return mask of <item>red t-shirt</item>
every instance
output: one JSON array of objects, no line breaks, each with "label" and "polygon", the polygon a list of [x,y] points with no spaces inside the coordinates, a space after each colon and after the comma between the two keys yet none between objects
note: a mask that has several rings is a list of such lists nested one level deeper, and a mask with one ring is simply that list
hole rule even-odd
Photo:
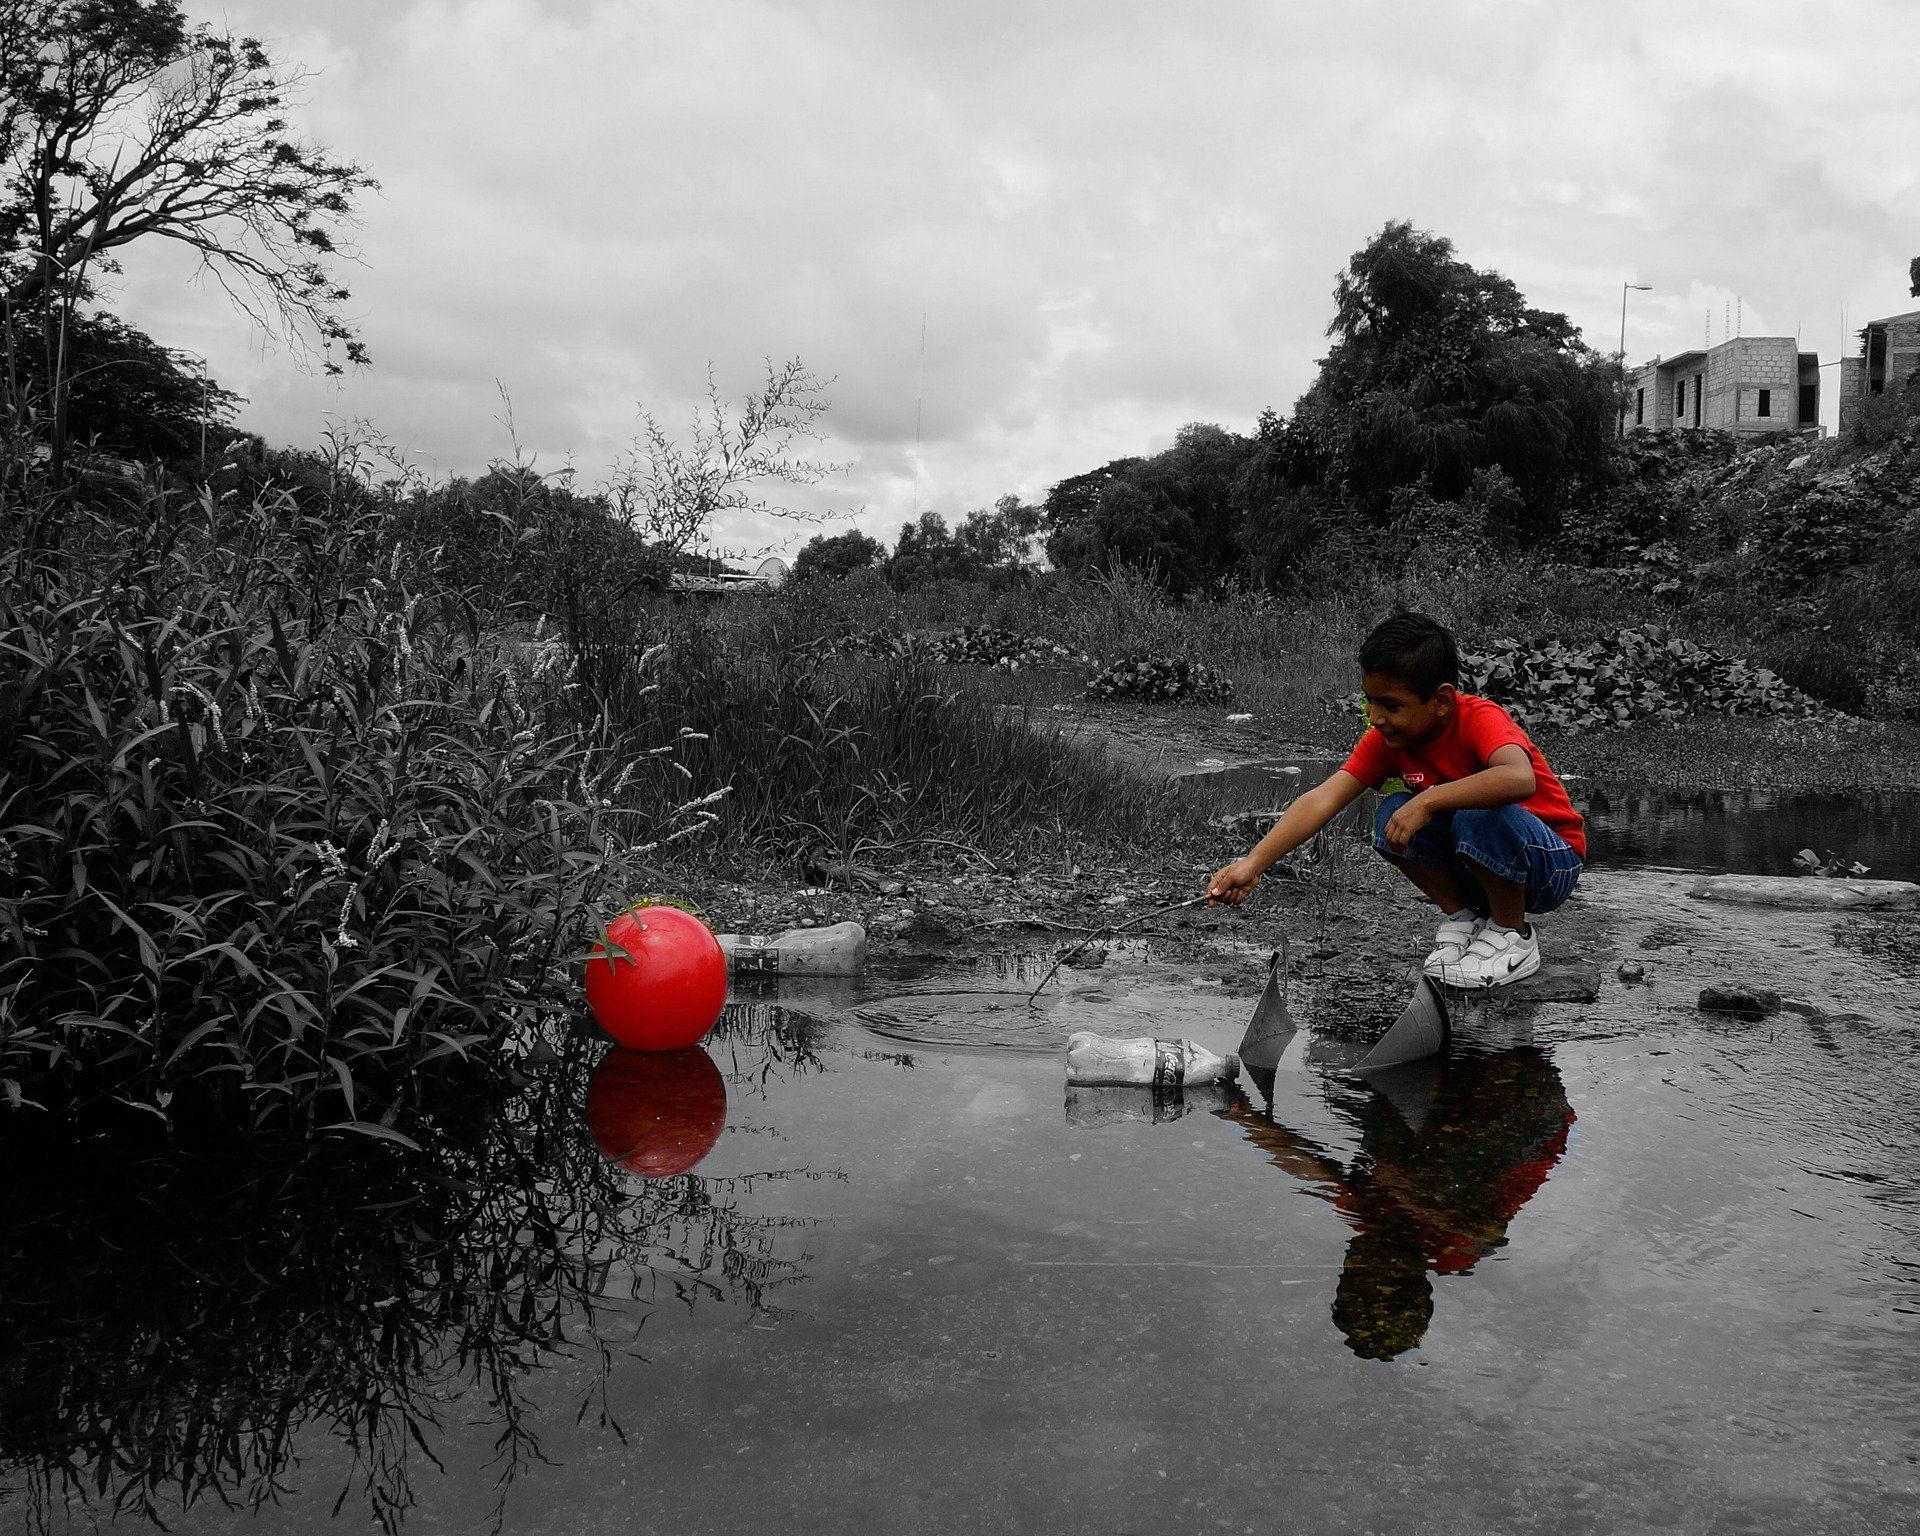
[{"label": "red t-shirt", "polygon": [[1474,775],[1489,766],[1493,751],[1506,744],[1519,745],[1526,751],[1536,780],[1535,792],[1520,804],[1553,830],[1584,860],[1587,848],[1583,820],[1537,747],[1500,705],[1486,698],[1460,692],[1455,709],[1437,737],[1417,747],[1395,749],[1370,726],[1342,767],[1345,771],[1377,791],[1389,778],[1400,777],[1412,793]]}]

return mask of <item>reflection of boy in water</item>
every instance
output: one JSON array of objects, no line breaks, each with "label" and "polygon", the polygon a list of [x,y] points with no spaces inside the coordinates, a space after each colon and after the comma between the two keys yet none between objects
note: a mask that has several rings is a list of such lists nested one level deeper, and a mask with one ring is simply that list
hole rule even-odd
[{"label": "reflection of boy in water", "polygon": [[1227,1112],[1277,1164],[1325,1192],[1354,1230],[1334,1299],[1332,1317],[1355,1354],[1387,1360],[1419,1344],[1434,1307],[1428,1273],[1459,1274],[1505,1242],[1506,1228],[1564,1152],[1575,1117],[1556,1068],[1538,1048],[1521,1047],[1486,1055],[1456,1055],[1440,1066],[1426,1115],[1409,1118],[1385,1095],[1372,1094],[1360,1114],[1361,1148],[1351,1167],[1344,1167],[1322,1148],[1240,1101]]}]

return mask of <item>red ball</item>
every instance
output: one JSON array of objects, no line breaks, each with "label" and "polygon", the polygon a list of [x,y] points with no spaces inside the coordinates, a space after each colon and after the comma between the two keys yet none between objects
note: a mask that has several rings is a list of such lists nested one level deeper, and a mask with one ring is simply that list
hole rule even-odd
[{"label": "red ball", "polygon": [[589,1007],[600,1027],[617,1043],[630,1049],[661,1051],[685,1047],[700,1041],[718,1020],[727,996],[726,959],[714,934],[699,919],[673,906],[642,905],[622,913],[608,926],[607,936],[627,957],[598,944],[586,964],[585,987]]},{"label": "red ball", "polygon": [[727,1103],[723,1077],[706,1052],[695,1046],[667,1052],[637,1052],[615,1048],[597,1065],[589,1084],[586,1100],[587,1125],[597,1147],[609,1161],[645,1178],[662,1178],[685,1172],[702,1161],[724,1129]]}]

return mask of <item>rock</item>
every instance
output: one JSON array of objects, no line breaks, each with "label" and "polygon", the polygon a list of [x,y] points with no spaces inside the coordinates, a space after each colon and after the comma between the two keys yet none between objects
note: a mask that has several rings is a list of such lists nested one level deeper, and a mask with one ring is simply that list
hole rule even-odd
[{"label": "rock", "polygon": [[1693,898],[1776,908],[1803,910],[1902,910],[1920,907],[1920,885],[1905,881],[1799,876],[1722,875],[1704,877],[1694,884],[1689,893]]},{"label": "rock", "polygon": [[1777,1011],[1781,1004],[1780,995],[1770,990],[1733,984],[1706,986],[1699,994],[1698,1005],[1701,1010],[1727,1014],[1753,1021],[1758,1021]]},{"label": "rock", "polygon": [[880,894],[892,897],[902,896],[906,893],[907,887],[905,882],[897,879],[889,879],[882,882],[879,886]]},{"label": "rock", "polygon": [[1460,989],[1447,987],[1445,993],[1449,1009],[1471,1008],[1503,1013],[1526,1009],[1540,1003],[1551,1002],[1591,1003],[1597,999],[1599,990],[1599,970],[1597,964],[1586,960],[1543,961],[1539,970],[1526,979],[1493,988]]},{"label": "rock", "polygon": [[1082,950],[1066,959],[1063,963],[1070,968],[1079,969],[1095,969],[1105,965],[1109,957],[1109,951],[1105,948],[1095,945]]},{"label": "rock", "polygon": [[1643,981],[1646,973],[1645,968],[1639,961],[1625,960],[1618,965],[1616,973],[1620,981],[1632,984],[1637,984]]}]

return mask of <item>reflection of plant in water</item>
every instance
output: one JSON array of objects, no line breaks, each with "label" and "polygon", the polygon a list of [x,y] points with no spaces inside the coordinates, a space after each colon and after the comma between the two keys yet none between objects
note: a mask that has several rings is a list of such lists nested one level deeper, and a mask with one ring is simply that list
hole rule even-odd
[{"label": "reflection of plant in water", "polygon": [[599,1417],[610,1426],[603,1386],[612,1355],[592,1324],[617,1271],[630,1298],[721,1301],[763,1310],[769,1294],[799,1281],[805,1256],[783,1257],[783,1232],[799,1222],[753,1209],[762,1176],[633,1183],[597,1153],[578,1115],[592,1052],[578,1041],[558,1066],[518,1095],[504,1081],[473,1080],[462,1112],[419,1132],[423,1155],[360,1138],[270,1142],[178,1115],[171,1135],[155,1128],[142,1146],[127,1124],[77,1131],[13,1115],[0,1123],[10,1194],[0,1229],[0,1330],[11,1342],[0,1368],[0,1487],[19,1488],[43,1528],[77,1505],[152,1519],[211,1500],[245,1509],[279,1501],[301,1437],[331,1433],[351,1451],[355,1465],[342,1501],[358,1486],[380,1527],[396,1529],[413,1501],[411,1470],[431,1449],[446,1404],[484,1403],[495,1428],[499,1485],[540,1452],[524,1391],[533,1368],[586,1348],[600,1351]]},{"label": "reflection of plant in water", "polygon": [[772,1002],[730,1002],[706,1040],[730,1082],[743,1084],[764,1095],[769,1082],[826,1070],[815,1047],[821,1031],[818,1019]]},{"label": "reflection of plant in water", "polygon": [[1544,1180],[1566,1148],[1574,1116],[1553,1061],[1535,1047],[1521,1047],[1485,1055],[1455,1054],[1435,1069],[1424,1113],[1408,1111],[1382,1093],[1370,1093],[1358,1114],[1361,1150],[1350,1164],[1239,1100],[1225,1111],[1274,1162],[1325,1195],[1354,1229],[1334,1299],[1332,1317],[1355,1354],[1387,1360],[1418,1345],[1434,1311],[1428,1273],[1465,1273],[1482,1257],[1505,1244],[1508,1224]]}]

